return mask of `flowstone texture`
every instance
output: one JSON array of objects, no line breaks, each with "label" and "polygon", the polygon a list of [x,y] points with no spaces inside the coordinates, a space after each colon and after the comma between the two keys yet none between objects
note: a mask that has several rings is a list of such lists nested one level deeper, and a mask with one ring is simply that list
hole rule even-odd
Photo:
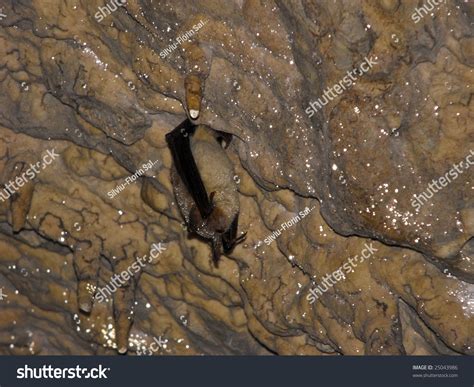
[{"label": "flowstone texture", "polygon": [[[419,1],[390,0],[366,1],[299,0],[171,1],[131,0],[111,11],[112,3],[95,0],[0,0],[0,8],[6,16],[0,20],[0,215],[0,287],[6,296],[0,298],[0,355],[90,355],[94,354],[213,355],[417,355],[474,353],[474,165],[473,89],[474,85],[474,2],[451,0],[418,17]],[[234,135],[226,151],[234,166],[240,201],[239,235],[247,231],[246,240],[213,266],[209,244],[188,234],[174,196],[170,175],[172,158],[164,137],[192,112],[200,111],[196,122]],[[131,278],[98,301],[97,291],[112,288],[111,279],[127,270],[143,255],[149,258]],[[371,61],[369,70],[342,81],[365,61]],[[25,172],[39,161],[39,171],[31,179]],[[24,174],[26,183],[16,190],[11,184]],[[154,245],[159,253],[149,256]]]}]

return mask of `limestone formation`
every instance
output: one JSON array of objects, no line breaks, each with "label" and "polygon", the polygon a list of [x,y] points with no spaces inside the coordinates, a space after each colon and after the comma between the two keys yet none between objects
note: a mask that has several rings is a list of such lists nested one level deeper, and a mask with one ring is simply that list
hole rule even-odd
[{"label": "limestone formation", "polygon": [[[0,301],[0,355],[140,354],[154,342],[161,343],[154,355],[222,354],[272,355],[474,354],[474,165],[473,89],[474,85],[474,2],[451,0],[425,13],[423,1],[375,0],[236,0],[221,2],[210,0],[131,0],[111,11],[103,0],[1,1],[0,42],[0,287],[8,297]],[[208,243],[188,234],[174,196],[170,175],[172,160],[164,136],[186,118],[234,136],[226,151],[234,165],[240,200],[239,230],[247,231],[247,239],[214,267]],[[46,156],[53,151],[60,155],[46,164]]]}]

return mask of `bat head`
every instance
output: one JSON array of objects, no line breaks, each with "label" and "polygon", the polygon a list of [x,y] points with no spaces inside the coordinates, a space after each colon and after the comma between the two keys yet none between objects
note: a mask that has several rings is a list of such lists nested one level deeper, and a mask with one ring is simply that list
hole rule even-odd
[{"label": "bat head", "polygon": [[210,216],[206,219],[202,218],[198,210],[195,207],[191,210],[189,226],[191,231],[206,239],[211,241],[213,260],[215,267],[218,267],[219,259],[222,254],[231,252],[235,246],[243,241],[246,237],[246,233],[236,238],[234,230],[236,226],[236,220],[229,220],[227,214],[218,207],[214,208]]}]

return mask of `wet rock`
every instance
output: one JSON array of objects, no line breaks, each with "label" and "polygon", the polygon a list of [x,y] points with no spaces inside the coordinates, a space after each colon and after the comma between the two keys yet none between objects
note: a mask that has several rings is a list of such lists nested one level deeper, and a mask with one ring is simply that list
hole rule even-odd
[{"label": "wet rock", "polygon": [[[473,208],[471,155],[473,150],[472,101],[472,4],[456,1],[443,4],[416,22],[412,16],[419,3],[384,0],[362,3],[355,13],[352,2],[317,1],[239,1],[222,6],[213,1],[190,2],[133,0],[98,20],[99,1],[76,4],[5,3],[0,33],[0,189],[53,150],[60,155],[0,204],[0,286],[9,297],[0,302],[0,354],[140,354],[157,339],[162,344],[154,354],[294,354],[302,355],[375,354],[473,354]],[[173,163],[164,137],[194,110],[199,112],[195,122],[234,135],[227,152],[234,165],[240,198],[239,227],[248,238],[215,268],[210,262],[210,246],[187,233],[174,196],[169,173]],[[343,78],[365,61],[371,67],[349,81]],[[150,256],[154,245],[159,254],[138,264],[137,258]],[[130,274],[116,286],[111,281],[126,271]]]}]

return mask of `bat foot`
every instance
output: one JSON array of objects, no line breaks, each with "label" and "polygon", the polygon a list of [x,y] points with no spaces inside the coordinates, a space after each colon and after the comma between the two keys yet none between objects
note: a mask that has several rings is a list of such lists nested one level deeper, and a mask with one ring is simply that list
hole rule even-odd
[{"label": "bat foot", "polygon": [[242,243],[246,238],[247,234],[247,232],[244,232],[242,235],[235,239],[234,244],[235,245]]},{"label": "bat foot", "polygon": [[235,246],[241,243],[246,239],[247,233],[247,231],[240,236],[224,244],[224,252],[227,253],[233,250]]},{"label": "bat foot", "polygon": [[223,149],[227,149],[230,144],[232,140],[232,134],[224,132],[219,131],[215,131],[217,132],[216,137],[216,139],[219,143]]}]

